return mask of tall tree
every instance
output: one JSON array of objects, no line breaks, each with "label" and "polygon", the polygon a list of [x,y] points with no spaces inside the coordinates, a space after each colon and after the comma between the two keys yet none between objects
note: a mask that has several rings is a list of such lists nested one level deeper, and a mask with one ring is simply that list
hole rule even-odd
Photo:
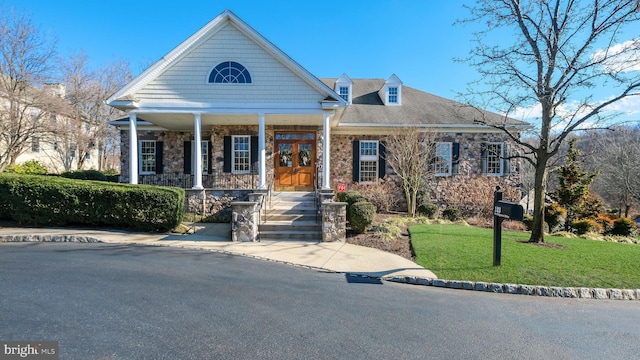
[{"label": "tall tree", "polygon": [[50,92],[44,85],[51,82],[55,49],[55,42],[50,40],[33,25],[29,16],[25,14],[2,8],[0,12],[0,165],[0,172],[8,165],[14,164],[16,160],[26,149],[30,142],[39,137],[43,129],[42,123],[47,120],[51,114],[57,111],[56,107],[60,105],[59,98]]},{"label": "tall tree", "polygon": [[[640,14],[638,0],[480,0],[469,6],[471,17],[461,22],[487,24],[486,29],[476,33],[476,46],[472,48],[468,62],[477,69],[489,90],[478,87],[466,94],[476,100],[475,106],[495,109],[505,114],[505,124],[485,123],[503,131],[524,149],[524,158],[535,167],[533,225],[529,242],[544,242],[544,207],[550,159],[557,154],[562,144],[572,132],[607,120],[606,110],[613,104],[627,97],[640,95],[639,61],[637,55],[640,50],[640,38],[622,42],[626,29],[637,30]],[[540,111],[540,115],[532,124],[532,131],[538,140],[535,145],[521,141],[520,134],[507,126],[507,119],[515,115],[515,110],[534,107]],[[592,98],[593,86],[605,86],[616,93],[605,99]],[[512,41],[505,44],[505,37],[492,37],[496,31],[508,36]],[[639,36],[636,30],[631,36]]]}]

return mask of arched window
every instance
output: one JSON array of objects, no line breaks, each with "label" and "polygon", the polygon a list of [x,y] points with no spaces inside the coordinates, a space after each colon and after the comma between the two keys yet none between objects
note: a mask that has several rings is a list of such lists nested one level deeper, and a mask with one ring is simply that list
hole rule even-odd
[{"label": "arched window", "polygon": [[214,68],[210,74],[208,82],[211,83],[240,83],[247,84],[252,82],[250,74],[244,66],[236,62],[230,61],[226,61],[219,64]]}]

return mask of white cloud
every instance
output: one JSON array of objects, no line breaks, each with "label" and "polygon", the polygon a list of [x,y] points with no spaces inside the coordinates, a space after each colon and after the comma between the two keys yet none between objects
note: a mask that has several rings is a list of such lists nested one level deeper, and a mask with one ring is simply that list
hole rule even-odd
[{"label": "white cloud", "polygon": [[640,71],[640,39],[635,39],[611,46],[607,49],[600,49],[595,52],[591,58],[595,61],[601,61],[607,72],[612,73],[635,71]]}]

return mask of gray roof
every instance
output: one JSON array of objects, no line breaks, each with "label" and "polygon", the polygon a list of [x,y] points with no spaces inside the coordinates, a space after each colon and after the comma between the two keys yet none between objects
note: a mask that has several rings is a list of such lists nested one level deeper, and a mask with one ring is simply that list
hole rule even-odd
[{"label": "gray roof", "polygon": [[[340,120],[340,124],[391,124],[416,126],[423,125],[466,125],[477,124],[476,121],[483,120],[488,123],[503,124],[505,120],[505,116],[490,112],[478,110],[462,103],[444,98],[403,85],[401,91],[401,106],[385,106],[377,93],[385,84],[386,79],[352,79],[353,84],[352,104],[347,106]],[[337,78],[324,78],[320,80],[333,89]],[[508,118],[506,123],[514,125],[523,125],[526,123]]]}]

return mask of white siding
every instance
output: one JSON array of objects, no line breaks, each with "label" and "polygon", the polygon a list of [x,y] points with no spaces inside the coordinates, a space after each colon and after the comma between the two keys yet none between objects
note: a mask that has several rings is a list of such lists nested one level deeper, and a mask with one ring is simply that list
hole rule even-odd
[{"label": "white siding", "polygon": [[[234,103],[245,103],[249,102],[262,103],[305,103],[322,101],[324,97],[241,32],[231,25],[227,25],[208,39],[204,39],[198,46],[138,92],[135,96],[142,100],[171,102]],[[222,61],[235,61],[246,67],[252,78],[252,84],[208,84],[207,80],[212,69]]]}]

